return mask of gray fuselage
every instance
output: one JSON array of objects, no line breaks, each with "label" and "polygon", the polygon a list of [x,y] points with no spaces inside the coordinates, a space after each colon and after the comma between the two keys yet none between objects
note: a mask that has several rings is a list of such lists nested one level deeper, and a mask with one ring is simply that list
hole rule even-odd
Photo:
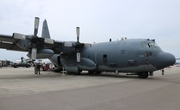
[{"label": "gray fuselage", "polygon": [[93,44],[92,43],[91,47],[86,47],[82,48],[79,52],[81,53],[80,60],[81,58],[80,62],[77,62],[76,57],[76,53],[72,54],[60,54],[60,61],[61,65],[65,68],[66,71],[73,72],[78,72],[79,70],[96,71],[106,71],[113,72],[117,71],[122,72],[152,72],[169,66],[174,64],[175,60],[175,58],[172,54],[164,52],[161,49],[155,42],[154,40],[144,39],[126,39],[124,40],[109,42]]}]

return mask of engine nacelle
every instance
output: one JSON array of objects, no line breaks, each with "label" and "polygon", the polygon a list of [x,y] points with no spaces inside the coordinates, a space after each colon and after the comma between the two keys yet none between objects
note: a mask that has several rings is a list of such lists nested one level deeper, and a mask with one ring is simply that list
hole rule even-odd
[{"label": "engine nacelle", "polygon": [[96,70],[97,68],[96,64],[91,60],[87,58],[81,58],[81,61],[79,65],[79,69],[84,70]]},{"label": "engine nacelle", "polygon": [[73,47],[63,47],[61,50],[62,53],[65,54],[71,54],[76,52],[75,48]]},{"label": "engine nacelle", "polygon": [[[49,49],[40,49],[42,50],[37,50],[37,54],[36,56],[37,60],[39,58],[49,58],[53,56],[54,54],[53,50]],[[31,53],[30,51],[27,55],[30,59],[31,57]]]},{"label": "engine nacelle", "polygon": [[17,46],[24,50],[28,50],[29,48],[30,46],[31,48],[31,42],[27,40],[18,40],[16,43]]}]

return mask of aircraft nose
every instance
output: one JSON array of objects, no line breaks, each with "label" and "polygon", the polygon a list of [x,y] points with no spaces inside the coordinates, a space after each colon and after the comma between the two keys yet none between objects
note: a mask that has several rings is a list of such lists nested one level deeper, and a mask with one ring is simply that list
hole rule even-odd
[{"label": "aircraft nose", "polygon": [[173,65],[175,62],[175,56],[169,53],[165,52],[162,52],[158,54],[157,59],[157,68],[160,69]]}]

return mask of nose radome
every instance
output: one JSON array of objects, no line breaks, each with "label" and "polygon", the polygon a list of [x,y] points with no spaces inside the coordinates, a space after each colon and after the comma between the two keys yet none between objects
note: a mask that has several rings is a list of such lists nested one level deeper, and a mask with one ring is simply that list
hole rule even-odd
[{"label": "nose radome", "polygon": [[157,63],[157,68],[160,69],[173,65],[174,65],[175,61],[175,56],[169,53],[165,52],[162,52],[158,54],[157,59],[157,61],[156,65]]}]

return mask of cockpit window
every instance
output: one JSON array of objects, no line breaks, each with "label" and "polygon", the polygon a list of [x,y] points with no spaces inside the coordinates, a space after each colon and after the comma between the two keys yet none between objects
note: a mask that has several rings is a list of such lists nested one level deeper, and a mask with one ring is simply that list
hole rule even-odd
[{"label": "cockpit window", "polygon": [[154,42],[150,42],[152,43],[148,43],[148,47],[151,48],[153,48],[157,47],[156,43]]},{"label": "cockpit window", "polygon": [[142,41],[140,44],[141,49],[142,48],[146,47],[144,48],[153,48],[160,47],[154,42],[150,42],[152,41],[148,42],[150,41]]}]

